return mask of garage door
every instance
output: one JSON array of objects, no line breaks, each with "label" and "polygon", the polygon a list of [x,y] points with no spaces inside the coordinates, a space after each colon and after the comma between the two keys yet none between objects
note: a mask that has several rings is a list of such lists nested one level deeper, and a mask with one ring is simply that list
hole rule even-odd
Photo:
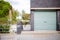
[{"label": "garage door", "polygon": [[36,11],[32,12],[34,13],[34,30],[56,30],[56,12],[54,11]]}]

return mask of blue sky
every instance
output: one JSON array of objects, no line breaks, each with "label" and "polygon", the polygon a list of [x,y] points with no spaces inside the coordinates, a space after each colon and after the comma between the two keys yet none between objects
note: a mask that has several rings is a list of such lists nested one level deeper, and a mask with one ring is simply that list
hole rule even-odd
[{"label": "blue sky", "polygon": [[27,13],[30,13],[30,0],[4,0],[9,2],[10,2],[10,3],[14,9],[19,11],[21,14],[22,9],[23,10]]}]

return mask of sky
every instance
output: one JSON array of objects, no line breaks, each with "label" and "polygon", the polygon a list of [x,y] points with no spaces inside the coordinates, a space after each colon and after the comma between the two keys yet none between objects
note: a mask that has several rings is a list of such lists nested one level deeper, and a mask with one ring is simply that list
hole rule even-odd
[{"label": "sky", "polygon": [[12,5],[13,9],[17,10],[21,13],[23,9],[26,13],[30,13],[30,0],[4,0],[7,1]]},{"label": "sky", "polygon": [[[23,12],[22,11],[23,9],[26,13],[30,14],[30,0],[4,0],[10,3],[12,5],[13,9],[17,10],[20,14],[19,15]],[[19,17],[15,17],[18,19],[22,19],[22,17],[21,16],[17,16]]]}]

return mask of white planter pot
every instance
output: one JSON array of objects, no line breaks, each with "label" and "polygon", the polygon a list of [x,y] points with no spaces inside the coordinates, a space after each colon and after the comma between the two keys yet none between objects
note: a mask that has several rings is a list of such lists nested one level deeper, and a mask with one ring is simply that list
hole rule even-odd
[{"label": "white planter pot", "polygon": [[23,30],[27,30],[27,31],[31,30],[31,25],[29,24],[27,25],[23,25]]},{"label": "white planter pot", "polygon": [[12,24],[11,26],[10,24],[10,32],[17,32],[17,25],[16,24]]}]

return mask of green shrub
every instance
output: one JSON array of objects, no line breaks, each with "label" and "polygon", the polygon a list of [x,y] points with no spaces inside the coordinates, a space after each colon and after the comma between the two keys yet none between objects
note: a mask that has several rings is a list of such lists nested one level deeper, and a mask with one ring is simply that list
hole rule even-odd
[{"label": "green shrub", "polygon": [[5,33],[9,32],[10,26],[8,25],[0,25],[0,32]]}]

